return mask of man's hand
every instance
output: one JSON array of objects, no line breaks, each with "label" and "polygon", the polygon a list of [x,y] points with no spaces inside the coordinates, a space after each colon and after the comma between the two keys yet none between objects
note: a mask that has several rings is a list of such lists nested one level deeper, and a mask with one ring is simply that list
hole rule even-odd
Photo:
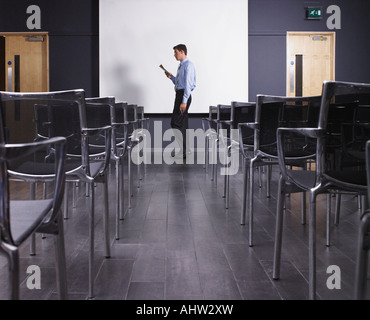
[{"label": "man's hand", "polygon": [[170,79],[172,78],[172,74],[169,72],[165,71],[165,75]]},{"label": "man's hand", "polygon": [[180,112],[183,113],[186,111],[186,105],[188,104],[184,103],[181,103],[180,108]]}]

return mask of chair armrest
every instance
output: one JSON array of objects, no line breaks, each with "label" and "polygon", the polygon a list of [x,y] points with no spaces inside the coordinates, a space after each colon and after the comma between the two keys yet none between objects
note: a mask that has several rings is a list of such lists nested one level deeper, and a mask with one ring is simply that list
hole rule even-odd
[{"label": "chair armrest", "polygon": [[26,157],[41,149],[49,148],[52,147],[55,152],[55,166],[54,172],[39,174],[33,173],[31,174],[23,173],[8,169],[8,175],[11,177],[15,177],[24,181],[29,182],[41,181],[42,182],[55,182],[54,190],[53,203],[50,216],[48,214],[48,219],[44,221],[44,224],[53,223],[55,220],[61,206],[64,194],[65,176],[66,142],[66,138],[62,137],[54,137],[49,139],[36,142],[19,144],[7,144],[0,148],[0,156],[2,160],[9,161]]},{"label": "chair armrest", "polygon": [[[113,123],[111,124],[113,129],[112,132],[112,156],[115,158],[123,156],[126,152],[127,148],[127,138],[128,130],[127,125],[128,127],[128,122],[124,122],[122,123]],[[118,141],[118,138],[116,134],[118,130],[122,130],[123,128],[123,139],[121,136],[122,141]],[[118,147],[117,149],[118,146],[121,152],[118,153]]]},{"label": "chair armrest", "polygon": [[290,128],[281,127],[277,129],[278,136],[280,133],[287,132],[288,132],[300,134],[306,137],[313,138],[319,138],[324,136],[325,131],[324,129],[316,128]]},{"label": "chair armrest", "polygon": [[88,138],[99,134],[104,133],[105,137],[105,146],[104,153],[96,154],[92,157],[103,156],[104,158],[104,164],[103,168],[100,173],[104,172],[108,167],[110,160],[111,156],[112,132],[112,126],[103,126],[105,127],[91,128],[84,128],[81,130],[82,134],[82,165],[88,168],[88,166],[91,156],[88,156]]},{"label": "chair armrest", "polygon": [[138,123],[138,120],[134,120],[130,121],[124,121],[128,124],[134,124]]},{"label": "chair armrest", "polygon": [[230,120],[218,120],[218,121],[221,125],[222,126],[224,124],[231,126],[234,122]]},{"label": "chair armrest", "polygon": [[82,128],[82,134],[88,136],[88,137],[93,136],[105,131],[110,130],[111,130],[111,126],[106,126],[102,127],[98,127],[94,128],[90,127],[86,128]]},{"label": "chair armrest", "polygon": [[248,158],[247,154],[245,153],[243,139],[243,127],[248,128],[255,131],[254,132],[253,135],[255,135],[257,130],[259,129],[259,124],[257,123],[238,123],[239,144],[240,151],[244,158]]},{"label": "chair armrest", "polygon": [[130,123],[128,122],[121,122],[123,123],[117,122],[119,123],[112,123],[111,125],[113,129],[121,128],[126,127],[128,127],[126,126]]},{"label": "chair armrest", "polygon": [[245,123],[245,125],[251,129],[257,130],[260,129],[260,124],[256,122],[253,122],[249,123]]},{"label": "chair armrest", "polygon": [[[301,135],[308,138],[318,139],[324,136],[326,130],[318,128],[290,128],[282,127],[277,129],[277,149],[278,159],[280,170],[285,180],[288,181],[289,179],[287,174],[286,163],[286,159],[283,140],[283,135],[289,133],[293,133]],[[307,156],[302,156],[302,160],[310,158]],[[312,154],[313,157],[316,154]],[[318,166],[315,167],[318,169]]]},{"label": "chair armrest", "polygon": [[49,138],[37,141],[37,142],[24,143],[10,144],[5,144],[3,149],[1,150],[0,155],[1,160],[9,161],[32,154],[32,153],[48,146],[54,145],[65,144],[67,138],[61,137],[52,137],[54,138]]}]

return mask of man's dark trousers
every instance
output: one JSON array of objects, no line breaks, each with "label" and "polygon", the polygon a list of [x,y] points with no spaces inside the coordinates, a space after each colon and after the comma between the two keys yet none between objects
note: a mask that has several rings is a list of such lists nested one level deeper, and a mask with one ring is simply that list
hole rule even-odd
[{"label": "man's dark trousers", "polygon": [[191,94],[187,100],[187,104],[186,109],[182,114],[180,110],[180,105],[181,105],[184,93],[184,90],[177,90],[176,93],[175,101],[172,115],[171,120],[171,128],[180,130],[182,134],[183,139],[183,148],[182,150],[184,157],[186,153],[186,129],[188,129],[188,110],[190,106],[192,99]]}]

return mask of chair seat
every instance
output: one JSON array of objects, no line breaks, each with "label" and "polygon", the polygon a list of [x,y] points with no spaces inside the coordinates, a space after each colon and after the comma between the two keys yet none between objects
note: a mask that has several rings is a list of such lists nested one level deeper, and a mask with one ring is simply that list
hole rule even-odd
[{"label": "chair seat", "polygon": [[[42,175],[52,174],[55,172],[54,163],[49,163],[33,162],[29,161],[24,163],[16,168],[16,172],[27,174]],[[92,177],[96,176],[102,168],[104,164],[100,161],[96,162],[90,162],[90,173]],[[81,165],[81,161],[66,161],[65,167],[66,173],[75,169]]]},{"label": "chair seat", "polygon": [[[27,161],[29,162],[25,162],[15,169],[13,169],[17,172],[27,174],[42,175],[53,174],[55,171],[55,167],[54,163],[46,163]],[[74,169],[79,166],[82,162],[75,162],[71,161],[73,162],[66,162],[65,167],[67,172]]]},{"label": "chair seat", "polygon": [[357,170],[351,169],[353,170],[347,169],[343,169],[345,170],[337,171],[328,171],[326,175],[342,182],[348,183],[361,186],[365,186],[367,185],[366,174],[366,170]]},{"label": "chair seat", "polygon": [[304,189],[309,189],[315,187],[316,175],[315,171],[301,170],[287,170],[287,175],[298,185]]},{"label": "chair seat", "polygon": [[10,218],[11,230],[14,242],[16,245],[20,245],[32,232],[34,230],[41,224],[45,216],[50,210],[52,206],[53,199],[47,199],[45,200],[14,200],[10,201]]},{"label": "chair seat", "polygon": [[[358,186],[366,186],[367,184],[366,176],[366,172],[361,170],[357,171],[347,170],[340,171],[330,171],[323,175],[329,180],[333,180],[333,179],[346,183]],[[287,170],[287,174],[294,180],[296,184],[304,188],[305,189],[309,189],[315,187],[316,175],[315,171],[299,170]]]},{"label": "chair seat", "polygon": [[104,163],[100,162],[90,162],[90,176],[95,177],[97,176],[104,166]]}]

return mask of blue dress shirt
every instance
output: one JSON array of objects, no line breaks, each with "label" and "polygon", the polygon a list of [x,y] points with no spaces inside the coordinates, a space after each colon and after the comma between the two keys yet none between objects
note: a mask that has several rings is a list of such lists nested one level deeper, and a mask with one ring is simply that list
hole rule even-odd
[{"label": "blue dress shirt", "polygon": [[189,58],[185,58],[179,65],[176,77],[174,76],[173,75],[171,79],[175,86],[175,90],[184,90],[184,94],[183,98],[182,103],[187,103],[187,101],[191,93],[191,91],[193,91],[196,86],[196,74],[194,66],[188,59]]}]

